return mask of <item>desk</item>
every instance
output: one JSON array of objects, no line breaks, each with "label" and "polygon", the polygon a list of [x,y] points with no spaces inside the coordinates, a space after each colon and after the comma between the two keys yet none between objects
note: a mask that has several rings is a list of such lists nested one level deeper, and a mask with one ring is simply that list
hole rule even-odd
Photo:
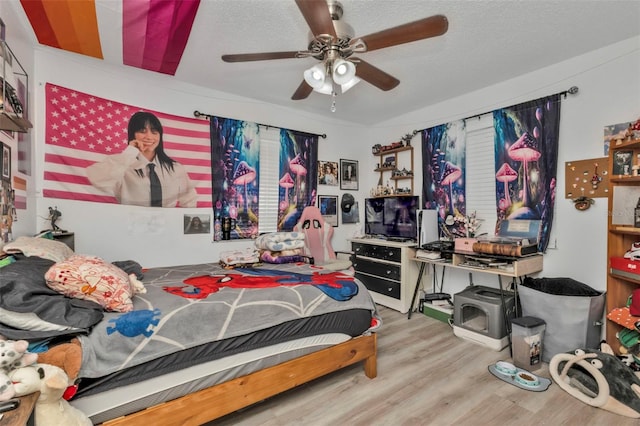
[{"label": "desk", "polygon": [[[518,302],[517,289],[517,280],[522,280],[523,276],[542,271],[543,267],[543,254],[536,254],[518,258],[503,258],[491,255],[489,256],[477,253],[467,253],[457,252],[452,255],[451,261],[435,260],[415,257],[410,259],[420,264],[418,275],[415,286],[411,304],[411,308],[408,313],[408,319],[411,318],[412,311],[419,289],[424,271],[426,265],[433,265],[434,271],[437,266],[442,266],[444,275],[444,269],[449,268],[453,268],[467,271],[470,275],[475,272],[479,272],[496,275],[498,278],[500,291],[503,298],[503,307],[505,306],[504,301],[502,277],[507,277],[512,279],[517,316],[517,306]],[[477,258],[493,259],[497,259],[505,265],[495,266],[472,266]],[[505,323],[505,330],[510,331],[509,323],[506,311],[502,310]]]}]

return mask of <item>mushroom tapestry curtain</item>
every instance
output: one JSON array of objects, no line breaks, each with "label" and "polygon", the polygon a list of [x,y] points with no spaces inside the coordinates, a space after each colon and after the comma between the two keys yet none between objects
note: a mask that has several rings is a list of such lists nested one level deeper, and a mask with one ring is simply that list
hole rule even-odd
[{"label": "mushroom tapestry curtain", "polygon": [[543,253],[548,246],[552,223],[556,188],[559,125],[560,119],[560,93],[509,107],[493,111],[495,147],[496,194],[498,223],[504,219],[541,220],[541,230],[538,248]]},{"label": "mushroom tapestry curtain", "polygon": [[229,217],[231,224],[230,239],[256,238],[260,228],[260,196],[269,196],[277,206],[277,231],[287,231],[292,230],[302,211],[307,205],[312,204],[316,193],[317,136],[283,129],[279,133],[279,144],[276,165],[269,163],[269,167],[278,167],[278,180],[266,182],[261,177],[261,162],[268,162],[260,151],[269,149],[262,137],[260,124],[220,117],[210,117],[212,189],[214,214],[216,221]]},{"label": "mushroom tapestry curtain", "polygon": [[423,162],[427,164],[423,168],[423,208],[438,210],[438,227],[441,235],[453,237],[463,237],[467,236],[465,227],[466,207],[465,194],[466,128],[464,120],[460,120],[436,126],[422,131],[422,148]]},{"label": "mushroom tapestry curtain", "polygon": [[278,224],[278,231],[291,231],[300,218],[303,209],[309,205],[315,205],[317,185],[317,164],[318,136],[292,130],[282,129],[280,133],[280,166]]}]

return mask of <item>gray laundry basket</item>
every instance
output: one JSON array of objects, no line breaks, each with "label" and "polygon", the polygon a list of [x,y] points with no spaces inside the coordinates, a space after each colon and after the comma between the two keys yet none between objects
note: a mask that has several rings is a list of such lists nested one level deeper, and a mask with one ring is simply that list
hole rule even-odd
[{"label": "gray laundry basket", "polygon": [[592,348],[597,349],[601,340],[602,319],[605,305],[605,294],[571,278],[542,278],[534,279],[527,276],[518,288],[523,316],[531,316],[542,319],[546,322],[542,358],[543,362],[548,362],[555,354],[572,351],[578,348]]}]

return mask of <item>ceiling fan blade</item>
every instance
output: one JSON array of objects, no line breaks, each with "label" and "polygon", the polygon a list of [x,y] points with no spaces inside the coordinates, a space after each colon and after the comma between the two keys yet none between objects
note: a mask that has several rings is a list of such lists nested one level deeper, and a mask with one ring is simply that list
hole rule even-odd
[{"label": "ceiling fan blade", "polygon": [[324,34],[331,35],[335,40],[337,37],[328,5],[326,0],[296,0],[296,3],[312,32],[315,37]]},{"label": "ceiling fan blade", "polygon": [[294,100],[299,100],[306,99],[310,94],[313,90],[313,88],[307,83],[303,80],[293,95],[291,99]]},{"label": "ceiling fan blade", "polygon": [[298,57],[298,51],[286,51],[284,52],[269,52],[259,53],[237,54],[232,54],[222,55],[222,60],[226,62],[238,62],[259,61],[263,60],[284,59],[290,59]]},{"label": "ceiling fan blade", "polygon": [[356,64],[356,76],[362,79],[384,91],[390,90],[396,87],[400,82],[399,80],[374,66],[358,58],[352,58]]},{"label": "ceiling fan blade", "polygon": [[366,51],[371,51],[433,37],[439,36],[447,32],[448,26],[448,21],[446,17],[442,15],[437,15],[377,32],[360,38],[365,43],[367,47]]}]

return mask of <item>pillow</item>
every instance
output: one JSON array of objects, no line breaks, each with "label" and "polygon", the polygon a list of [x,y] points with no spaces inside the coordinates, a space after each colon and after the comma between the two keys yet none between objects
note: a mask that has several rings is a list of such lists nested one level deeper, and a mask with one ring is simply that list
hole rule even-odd
[{"label": "pillow", "polygon": [[54,264],[45,274],[45,279],[48,287],[68,297],[93,301],[99,304],[107,311],[122,312],[130,312],[133,308],[132,296],[134,292],[128,276],[122,269],[95,256],[79,255],[73,255],[64,261]]},{"label": "pillow", "polygon": [[104,311],[103,307],[92,301],[69,298],[52,289],[48,288],[44,277],[46,272],[54,265],[53,261],[36,256],[26,257],[22,254],[14,254],[15,262],[3,267],[0,271],[0,335],[12,340],[48,340],[54,337],[81,333],[88,333],[89,329],[104,317]]},{"label": "pillow", "polygon": [[14,241],[6,244],[1,248],[7,254],[22,253],[27,257],[36,256],[54,261],[55,262],[61,262],[73,255],[74,253],[67,245],[61,242],[44,238],[20,236]]}]

